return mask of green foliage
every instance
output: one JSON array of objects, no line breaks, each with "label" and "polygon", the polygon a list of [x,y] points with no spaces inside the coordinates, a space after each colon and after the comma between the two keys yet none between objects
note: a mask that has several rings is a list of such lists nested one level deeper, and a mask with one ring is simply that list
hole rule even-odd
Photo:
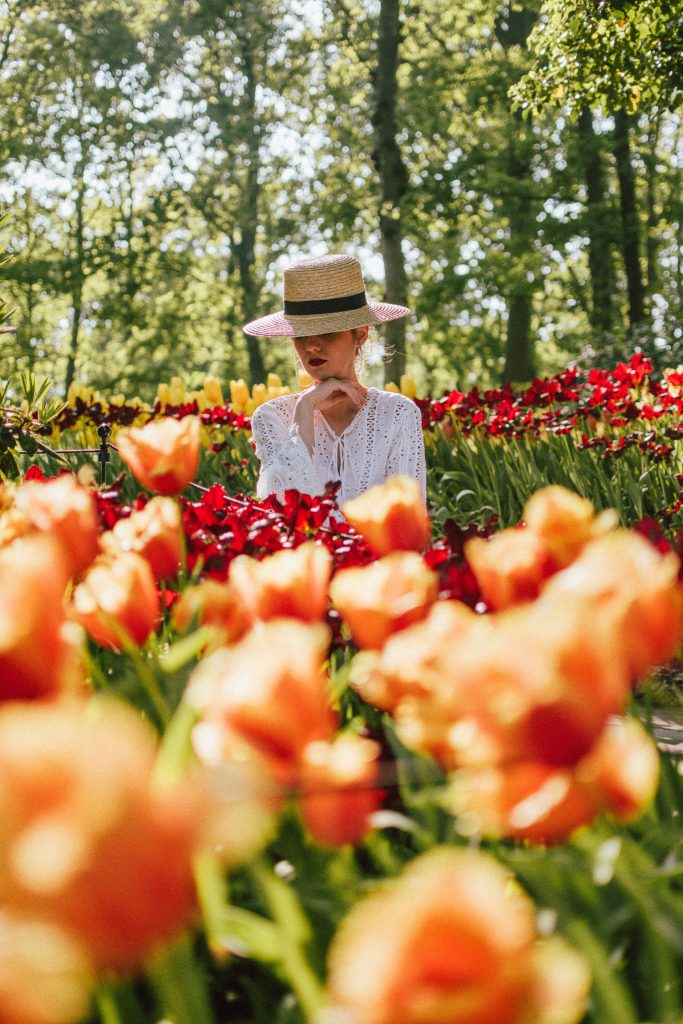
[{"label": "green foliage", "polygon": [[45,455],[48,459],[69,466],[64,458],[51,450],[41,438],[42,429],[63,409],[64,403],[48,395],[52,382],[48,379],[39,380],[33,373],[23,373],[18,377],[19,396],[16,391],[16,383],[10,379],[0,385],[0,479],[17,479],[20,475],[20,466],[23,456]]},{"label": "green foliage", "polygon": [[630,113],[657,105],[674,109],[680,102],[683,79],[683,13],[677,0],[544,0],[540,20],[530,39],[530,46],[536,58],[535,66],[521,81],[511,87],[510,94],[522,110],[535,113],[548,104],[566,105],[576,110],[585,105],[602,105],[607,111],[622,107]]}]

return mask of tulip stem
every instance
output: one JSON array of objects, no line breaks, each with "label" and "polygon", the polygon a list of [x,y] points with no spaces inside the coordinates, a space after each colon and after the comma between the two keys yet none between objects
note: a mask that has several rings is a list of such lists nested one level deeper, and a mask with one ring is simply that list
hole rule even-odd
[{"label": "tulip stem", "polygon": [[139,650],[132,644],[126,642],[125,649],[126,653],[130,656],[137,670],[139,677],[148,696],[164,727],[168,725],[171,715],[157,678],[146,663]]},{"label": "tulip stem", "polygon": [[303,950],[303,946],[310,936],[309,924],[296,895],[288,884],[274,875],[268,867],[261,863],[251,865],[251,873],[265,899],[274,922],[278,927],[281,941],[280,964],[298,1000],[306,1020],[310,1022],[316,1020],[324,1001],[324,991]]},{"label": "tulip stem", "polygon": [[107,986],[103,986],[96,992],[96,1002],[101,1024],[125,1024],[121,1014],[111,987]]},{"label": "tulip stem", "polygon": [[161,954],[149,967],[148,973],[164,1013],[173,1024],[215,1024],[209,1000],[205,969],[198,961],[192,946],[192,939],[185,935],[181,940]]}]

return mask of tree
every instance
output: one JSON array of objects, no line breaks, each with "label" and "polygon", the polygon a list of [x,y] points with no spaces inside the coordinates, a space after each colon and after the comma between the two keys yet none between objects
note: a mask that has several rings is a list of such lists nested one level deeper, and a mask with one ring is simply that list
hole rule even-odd
[{"label": "tree", "polygon": [[[373,103],[371,114],[373,137],[372,157],[379,179],[379,221],[380,243],[385,275],[385,300],[400,305],[408,305],[408,290],[404,256],[402,251],[403,235],[401,204],[409,188],[408,174],[397,139],[397,75],[401,27],[400,0],[381,0],[380,6],[376,64],[372,74],[373,86]],[[384,325],[385,340],[390,356],[385,368],[389,379],[397,381],[405,371],[405,321],[399,318]]]},{"label": "tree", "polygon": [[683,13],[679,0],[544,0],[539,21],[528,43],[536,61],[528,74],[511,88],[511,94],[522,110],[536,112],[549,103],[566,105],[577,111],[584,106],[603,105],[606,110],[622,109],[632,113],[641,106],[657,105],[674,109],[680,101],[683,87]]}]

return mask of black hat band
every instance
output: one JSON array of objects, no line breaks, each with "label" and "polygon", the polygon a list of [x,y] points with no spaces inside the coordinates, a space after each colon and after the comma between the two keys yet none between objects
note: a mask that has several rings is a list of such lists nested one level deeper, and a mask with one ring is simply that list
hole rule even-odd
[{"label": "black hat band", "polygon": [[363,308],[367,303],[365,290],[352,295],[318,300],[295,301],[289,300],[284,300],[284,314],[292,316],[316,315],[348,311]]}]

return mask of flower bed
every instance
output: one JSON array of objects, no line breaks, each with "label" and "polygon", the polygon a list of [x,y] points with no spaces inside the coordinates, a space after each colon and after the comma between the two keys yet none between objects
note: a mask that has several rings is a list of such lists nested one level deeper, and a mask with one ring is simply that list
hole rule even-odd
[{"label": "flower bed", "polygon": [[[432,462],[431,523],[411,481],[395,480],[338,511],[334,493],[257,501],[205,478],[215,460],[195,416],[156,417],[139,431],[117,436],[117,449],[133,472],[100,489],[65,473],[49,478],[37,469],[0,490],[0,767],[4,794],[0,809],[4,941],[0,946],[0,1019],[12,1022],[243,1022],[537,1024],[680,1021],[683,926],[680,813],[683,776],[675,759],[660,755],[649,731],[650,672],[676,658],[683,629],[681,562],[656,524],[627,529],[628,517],[557,483],[536,479],[513,517],[526,481],[508,481],[496,509],[448,498],[459,458],[471,459],[479,501],[491,466],[505,462],[500,445],[547,445],[546,426],[527,438],[486,436],[484,421],[459,420],[451,411],[426,424]],[[631,402],[642,412],[646,369],[624,368]],[[536,388],[540,410],[570,400],[547,383]]]}]

